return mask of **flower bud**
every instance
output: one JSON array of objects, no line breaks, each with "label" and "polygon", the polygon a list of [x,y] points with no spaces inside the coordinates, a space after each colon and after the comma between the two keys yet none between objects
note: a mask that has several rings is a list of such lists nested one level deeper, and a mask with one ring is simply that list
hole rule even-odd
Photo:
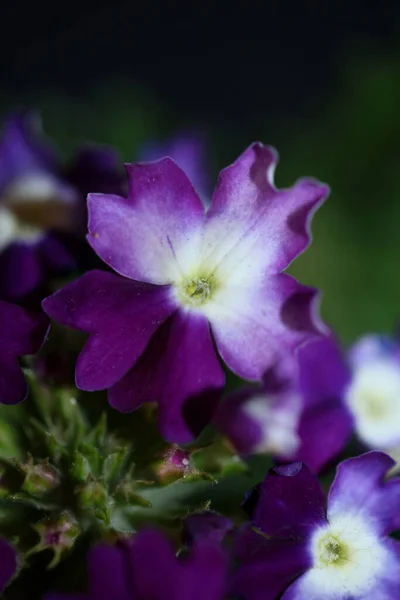
[{"label": "flower bud", "polygon": [[94,513],[95,516],[108,524],[110,519],[109,510],[110,506],[108,494],[105,484],[101,479],[96,480],[89,476],[88,481],[76,489],[80,506],[85,509]]},{"label": "flower bud", "polygon": [[60,485],[60,475],[58,470],[52,465],[50,463],[48,457],[44,460],[39,460],[36,464],[34,458],[29,454],[27,462],[20,467],[25,474],[25,478],[22,485],[22,489],[35,497],[41,497],[52,491]]},{"label": "flower bud", "polygon": [[37,545],[28,552],[28,555],[40,552],[47,549],[53,550],[54,554],[53,560],[49,563],[49,568],[55,567],[60,561],[64,554],[74,546],[76,540],[80,533],[80,527],[75,517],[70,513],[66,511],[57,516],[49,518],[42,521],[35,525],[34,528],[40,536],[40,540]]}]

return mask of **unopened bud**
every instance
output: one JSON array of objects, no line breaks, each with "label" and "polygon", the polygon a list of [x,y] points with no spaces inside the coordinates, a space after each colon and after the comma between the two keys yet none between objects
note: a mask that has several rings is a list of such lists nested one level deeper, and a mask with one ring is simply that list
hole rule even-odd
[{"label": "unopened bud", "polygon": [[96,480],[89,477],[88,481],[84,484],[78,487],[76,490],[79,500],[80,506],[85,509],[94,513],[96,517],[108,523],[110,518],[109,511],[109,499],[107,490],[103,481],[101,480]]},{"label": "unopened bud", "polygon": [[73,478],[78,482],[86,482],[91,471],[89,462],[87,458],[81,453],[77,451],[74,452],[73,461],[71,467],[70,472]]},{"label": "unopened bud", "polygon": [[49,463],[49,459],[41,460],[35,463],[35,459],[29,454],[27,462],[20,467],[26,476],[22,485],[22,489],[35,497],[41,497],[52,491],[60,485],[60,475],[58,470],[54,466]]},{"label": "unopened bud", "polygon": [[176,480],[187,476],[192,470],[191,460],[189,451],[180,448],[175,446],[166,453],[162,462],[157,467],[157,473],[162,483],[171,483]]}]

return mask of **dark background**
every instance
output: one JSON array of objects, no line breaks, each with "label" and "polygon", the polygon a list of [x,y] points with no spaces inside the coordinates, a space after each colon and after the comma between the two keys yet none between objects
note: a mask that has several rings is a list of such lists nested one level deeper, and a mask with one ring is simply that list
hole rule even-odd
[{"label": "dark background", "polygon": [[133,160],[146,140],[163,138],[184,127],[196,125],[208,134],[215,174],[255,139],[277,146],[282,160],[277,172],[277,185],[289,185],[299,176],[312,175],[332,185],[332,197],[315,218],[313,247],[294,265],[293,272],[304,282],[321,287],[324,293],[323,314],[348,343],[365,330],[390,330],[396,325],[400,304],[400,278],[397,273],[400,254],[400,176],[399,172],[400,98],[399,34],[400,28],[400,2],[394,0],[302,1],[269,0],[248,2],[154,2],[73,0],[66,3],[4,2],[1,8],[0,65],[0,106],[4,115],[15,106],[33,106],[42,110],[45,131],[55,138],[65,156],[69,156],[77,145],[88,140],[117,146],[124,160]]}]

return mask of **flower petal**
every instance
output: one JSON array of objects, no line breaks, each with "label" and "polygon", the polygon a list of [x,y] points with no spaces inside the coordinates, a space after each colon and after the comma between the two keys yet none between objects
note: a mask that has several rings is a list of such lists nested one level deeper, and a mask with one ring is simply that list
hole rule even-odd
[{"label": "flower petal", "polygon": [[173,159],[188,177],[198,193],[206,200],[210,195],[209,188],[210,188],[209,181],[210,169],[207,163],[207,147],[205,138],[203,133],[199,131],[183,131],[172,137],[164,142],[158,143],[151,142],[142,148],[140,155],[140,161],[153,161],[167,156]]},{"label": "flower petal", "polygon": [[100,257],[118,273],[137,280],[160,284],[170,283],[181,275],[182,271],[181,261],[185,261],[187,242],[203,223],[204,217],[204,208],[192,185],[182,170],[169,157],[153,163],[134,165],[127,165],[129,184],[129,196],[127,200],[117,196],[98,194],[90,194],[88,198],[89,222],[89,242]]},{"label": "flower petal", "polygon": [[221,543],[226,535],[234,528],[233,522],[227,517],[216,512],[206,510],[201,512],[192,513],[184,519],[182,524],[183,528],[183,535],[187,544],[192,545],[200,541],[205,541],[217,543]]},{"label": "flower petal", "polygon": [[0,357],[5,354],[6,356],[17,357],[38,352],[43,344],[49,329],[49,322],[46,316],[42,313],[37,313],[29,311],[15,304],[0,301]]},{"label": "flower petal", "polygon": [[300,382],[299,383],[305,406],[309,408],[313,406],[321,406],[324,402],[331,403],[334,401],[341,404],[345,390],[351,378],[351,374],[339,345],[332,334],[329,335],[314,340],[300,348],[298,353],[299,373]]},{"label": "flower petal", "polygon": [[300,440],[300,445],[295,453],[289,458],[294,461],[302,461],[307,464],[309,468],[318,473],[325,466],[342,452],[351,437],[354,427],[353,418],[345,406],[339,402],[333,400],[330,402],[325,402],[320,406],[316,406],[303,412],[298,427],[298,436]]},{"label": "flower petal", "polygon": [[88,599],[99,600],[130,600],[132,597],[128,582],[127,563],[124,550],[116,546],[106,545],[99,545],[91,550],[88,563],[90,596],[88,594]]},{"label": "flower petal", "polygon": [[18,404],[19,403],[26,399],[28,392],[28,385],[21,367],[17,358],[7,357],[0,357],[0,403],[10,405]]},{"label": "flower petal", "polygon": [[210,321],[219,352],[226,363],[235,373],[246,379],[259,380],[265,372],[276,360],[278,356],[285,352],[290,352],[314,335],[319,334],[322,326],[317,315],[318,295],[316,290],[301,285],[289,275],[283,274],[266,278],[256,287],[250,288],[238,285],[228,286],[214,297],[216,298],[204,307],[203,311]]},{"label": "flower petal", "polygon": [[112,386],[124,376],[142,354],[154,332],[171,314],[177,308],[171,299],[170,288],[163,286],[153,286],[125,279],[111,273],[99,271],[91,271],[43,301],[43,308],[50,316],[60,323],[85,331],[91,335],[78,359],[76,371],[76,379],[78,387],[90,391],[105,389]]},{"label": "flower petal", "polygon": [[334,518],[336,514],[351,514],[365,516],[369,523],[382,535],[391,533],[400,528],[400,477],[385,482],[388,473],[395,463],[389,456],[381,452],[374,451],[344,461],[338,466],[336,476],[329,493],[328,502],[328,519]]},{"label": "flower petal", "polygon": [[279,272],[286,268],[296,256],[306,249],[311,240],[309,228],[312,215],[329,193],[329,188],[325,185],[312,180],[300,180],[293,188],[278,191],[274,186],[273,179],[274,170],[278,159],[276,151],[259,143],[254,143],[230,166],[221,172],[213,198],[212,205],[207,215],[206,239],[208,245],[213,248],[210,260],[213,272],[227,278],[234,271],[253,277],[258,277]]},{"label": "flower petal", "polygon": [[4,539],[0,538],[0,594],[2,594],[4,590],[16,572],[17,568],[17,556],[15,551],[13,547]]},{"label": "flower petal", "polygon": [[303,463],[293,463],[288,465],[282,466],[270,470],[260,489],[260,494],[253,520],[255,525],[268,535],[285,539],[295,537],[307,537],[316,526],[326,524],[325,509],[325,500],[323,491],[317,477],[311,473]]},{"label": "flower petal", "polygon": [[45,273],[43,265],[35,244],[20,242],[14,242],[6,247],[0,254],[0,295],[2,299],[10,301],[17,301],[33,291],[45,281]]},{"label": "flower petal", "polygon": [[225,381],[225,377],[213,345],[207,320],[202,315],[178,311],[173,316],[154,337],[147,350],[136,366],[123,379],[109,391],[110,404],[120,410],[132,410],[145,401],[158,401],[160,405],[160,429],[165,438],[171,442],[186,443],[192,440],[208,422]]},{"label": "flower petal", "polygon": [[241,549],[241,556],[244,560],[232,577],[231,590],[232,595],[238,596],[244,600],[276,600],[285,589],[296,577],[300,575],[310,566],[308,553],[304,541],[293,540],[277,541],[266,540],[262,535],[253,531],[252,535],[256,538],[257,546],[253,545],[248,537],[246,541],[239,536],[238,543],[242,545],[244,541],[247,545]]}]

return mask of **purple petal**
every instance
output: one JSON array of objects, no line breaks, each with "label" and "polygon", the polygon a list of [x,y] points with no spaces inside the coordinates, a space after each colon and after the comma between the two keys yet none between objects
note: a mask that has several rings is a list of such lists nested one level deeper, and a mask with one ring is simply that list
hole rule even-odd
[{"label": "purple petal", "polygon": [[183,524],[183,535],[186,543],[192,545],[200,541],[205,541],[221,543],[228,532],[232,530],[234,526],[233,522],[228,518],[216,512],[208,511],[193,513],[184,519]]},{"label": "purple petal", "polygon": [[37,251],[43,263],[49,271],[55,274],[59,274],[65,272],[70,271],[76,267],[77,262],[67,245],[65,236],[54,232],[50,232],[43,236],[37,246]]},{"label": "purple petal", "polygon": [[345,406],[335,399],[330,402],[325,402],[320,406],[316,406],[303,412],[298,427],[298,434],[300,441],[300,445],[295,453],[289,457],[292,460],[302,461],[308,465],[313,471],[318,472],[342,452],[352,435],[354,427],[353,418]]},{"label": "purple petal", "polygon": [[316,290],[301,285],[289,275],[282,274],[277,276],[265,278],[262,282],[249,287],[237,285],[229,285],[204,311],[209,318],[219,351],[224,361],[234,372],[245,379],[258,380],[283,352],[290,352],[314,335],[318,335],[322,327],[317,316],[318,296]]},{"label": "purple petal", "polygon": [[14,242],[5,248],[0,254],[0,297],[6,300],[13,301],[17,301],[33,291],[45,281],[46,277],[43,265],[35,243]]},{"label": "purple petal", "polygon": [[91,391],[109,388],[120,380],[135,363],[143,352],[153,334],[175,309],[168,287],[153,286],[136,282],[119,277],[111,273],[99,271],[92,271],[44,300],[43,307],[47,314],[61,323],[85,331],[91,335],[79,357],[76,369],[76,381],[79,388]]},{"label": "purple petal", "polygon": [[90,552],[88,565],[90,594],[87,600],[111,600],[130,600],[132,598],[127,569],[129,568],[127,562],[124,550],[116,546],[106,545],[101,545],[96,547]]},{"label": "purple petal", "polygon": [[0,144],[0,189],[3,190],[10,183],[14,180],[27,173],[49,171],[53,171],[58,168],[58,162],[55,154],[48,144],[40,140],[41,134],[41,124],[37,114],[32,111],[17,113],[9,117],[3,127],[3,135]]},{"label": "purple petal", "polygon": [[260,534],[252,532],[257,538],[258,545],[255,546],[247,540],[246,547],[241,549],[241,555],[244,560],[232,578],[231,593],[240,597],[244,600],[276,600],[293,580],[304,572],[310,565],[309,557],[304,542],[296,540],[274,541],[268,541]]},{"label": "purple petal", "polygon": [[219,405],[215,413],[214,422],[220,430],[229,440],[233,445],[238,453],[244,456],[255,453],[260,444],[263,440],[263,432],[259,422],[248,414],[244,408],[249,398],[253,397],[255,390],[245,390],[245,391],[237,393],[224,401]]},{"label": "purple petal", "polygon": [[110,404],[120,410],[132,410],[145,401],[158,401],[160,405],[160,430],[167,440],[178,443],[187,443],[197,435],[210,419],[217,400],[225,381],[225,377],[214,348],[207,320],[200,315],[178,311],[154,338],[142,358],[120,383],[116,384],[109,392]]},{"label": "purple petal", "polygon": [[77,187],[84,198],[90,193],[117,194],[123,193],[124,174],[122,172],[120,160],[118,153],[112,147],[92,146],[86,146],[79,149],[76,154],[67,174],[68,179],[73,185]]},{"label": "purple petal", "polygon": [[204,216],[204,208],[192,185],[182,170],[169,157],[157,162],[139,165],[127,165],[129,184],[129,196],[127,200],[117,196],[97,194],[90,194],[88,198],[89,222],[89,242],[100,257],[118,273],[137,280],[160,284],[169,283],[180,275],[181,271],[180,261],[184,261],[188,239],[196,232],[203,222]]},{"label": "purple petal", "polygon": [[18,566],[17,557],[16,553],[13,547],[4,539],[0,538],[0,594],[2,594],[7,585],[11,582],[10,581],[15,574]]},{"label": "purple petal", "polygon": [[[194,547],[189,557],[182,560],[176,558],[174,550],[168,540],[160,533],[154,530],[143,530],[136,537],[130,547],[130,560],[133,576],[133,589],[132,598],[151,598],[155,600],[186,600],[190,597],[194,600],[221,600],[225,590],[227,571],[227,561],[224,553],[218,546],[200,543]],[[158,577],[154,577],[155,571]]]},{"label": "purple petal", "polygon": [[380,452],[369,452],[358,457],[349,459],[343,462],[338,466],[336,476],[329,493],[328,504],[328,520],[338,514],[347,514],[364,515],[370,524],[382,535],[391,533],[400,528],[400,477],[387,481],[385,479],[389,471],[396,463],[387,455]]},{"label": "purple petal", "polygon": [[[257,271],[262,277],[266,272],[276,273],[286,268],[294,258],[304,251],[311,241],[310,222],[313,214],[329,193],[329,187],[313,180],[300,180],[293,188],[278,191],[274,186],[273,179],[274,170],[278,159],[276,151],[259,143],[254,143],[233,164],[222,171],[214,194],[211,208],[207,216],[210,227],[214,221],[223,222],[225,230],[229,231],[232,250],[229,259],[237,264],[239,260],[248,260],[253,272]],[[244,252],[251,240],[251,257]]]},{"label": "purple petal", "polygon": [[303,463],[293,463],[270,470],[260,489],[260,495],[253,519],[255,525],[268,535],[281,538],[308,537],[316,526],[326,524],[325,509],[325,500],[323,491],[317,477],[311,473]]},{"label": "purple petal", "polygon": [[210,169],[207,163],[207,146],[206,141],[202,132],[189,131],[179,133],[163,143],[151,143],[142,148],[140,156],[140,161],[152,161],[160,159],[167,156],[173,159],[186,174],[199,194],[205,197],[209,196],[209,179]]},{"label": "purple petal", "polygon": [[8,356],[0,357],[0,404],[15,405],[26,399],[28,392],[28,385],[18,359]]},{"label": "purple petal", "polygon": [[342,403],[342,399],[346,388],[351,378],[351,374],[339,345],[332,334],[312,341],[300,348],[298,354],[300,386],[304,401],[306,407],[319,407],[326,402],[330,404],[334,402],[338,404]]},{"label": "purple petal", "polygon": [[[131,598],[140,599],[151,598],[155,600],[172,600],[179,584],[178,577],[178,567],[173,546],[161,532],[151,529],[145,529],[137,534],[129,544],[127,549],[128,553],[127,567],[130,571]],[[155,572],[157,576],[153,577]]]},{"label": "purple petal", "polygon": [[28,311],[17,305],[10,303],[0,301],[0,358],[4,352],[6,356],[16,357],[28,354],[34,354],[39,351],[46,337],[49,327],[49,322],[45,315]]}]

